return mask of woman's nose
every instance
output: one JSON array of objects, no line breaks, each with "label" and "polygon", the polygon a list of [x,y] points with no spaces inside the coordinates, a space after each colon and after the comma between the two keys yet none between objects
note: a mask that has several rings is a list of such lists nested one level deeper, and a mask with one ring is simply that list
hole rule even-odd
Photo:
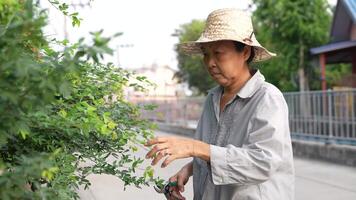
[{"label": "woman's nose", "polygon": [[208,57],[205,59],[207,67],[210,69],[212,69],[216,67],[216,63],[214,59],[213,58],[209,56],[210,57]]}]

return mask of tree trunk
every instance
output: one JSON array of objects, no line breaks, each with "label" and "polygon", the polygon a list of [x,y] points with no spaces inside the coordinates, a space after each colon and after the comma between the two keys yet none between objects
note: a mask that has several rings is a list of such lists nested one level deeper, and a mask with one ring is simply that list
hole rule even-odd
[{"label": "tree trunk", "polygon": [[299,68],[298,70],[299,84],[299,88],[301,92],[306,90],[305,84],[306,80],[304,69],[305,68]]},{"label": "tree trunk", "polygon": [[305,91],[309,90],[309,86],[307,77],[305,71],[304,53],[304,48],[305,48],[303,43],[301,39],[299,41],[299,52],[298,71],[299,83],[299,87],[300,91]]},{"label": "tree trunk", "polygon": [[[300,44],[299,53],[299,64],[298,69],[299,85],[300,91],[302,92],[300,95],[300,105],[301,111],[300,109],[301,114],[303,117],[303,119],[306,119],[306,117],[310,116],[310,98],[308,93],[304,93],[304,91],[308,91],[309,89],[308,79],[305,72],[304,52],[304,46],[302,40],[299,40],[299,46]],[[302,122],[305,123],[305,121]]]}]

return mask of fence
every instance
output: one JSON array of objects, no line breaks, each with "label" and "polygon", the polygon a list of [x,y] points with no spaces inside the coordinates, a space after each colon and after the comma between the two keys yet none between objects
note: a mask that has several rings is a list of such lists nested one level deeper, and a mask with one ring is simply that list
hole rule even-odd
[{"label": "fence", "polygon": [[[285,98],[289,108],[289,118],[292,137],[300,139],[313,140],[320,142],[356,145],[356,89],[351,90],[333,91],[323,91],[294,92],[284,93]],[[161,97],[148,99],[146,97],[144,101],[137,99],[130,99],[130,101],[142,104],[156,104],[158,107],[153,111],[146,111],[141,114],[144,118],[163,123],[186,127],[195,128],[199,119],[202,110],[204,99],[200,97],[196,98],[191,98]]]},{"label": "fence", "polygon": [[199,119],[202,111],[205,98],[201,97],[192,97],[180,98],[169,96],[164,97],[160,96],[161,97],[141,98],[130,98],[130,102],[141,104],[152,104],[157,105],[157,108],[152,111],[143,111],[141,115],[143,118],[151,120],[156,122],[160,122],[173,125],[182,126],[190,128],[196,128]]},{"label": "fence", "polygon": [[323,91],[297,92],[284,93],[289,109],[289,114],[290,126],[293,137],[305,139],[310,139],[320,141],[335,143],[350,144],[356,145],[356,89],[351,90],[331,91],[333,90]]}]

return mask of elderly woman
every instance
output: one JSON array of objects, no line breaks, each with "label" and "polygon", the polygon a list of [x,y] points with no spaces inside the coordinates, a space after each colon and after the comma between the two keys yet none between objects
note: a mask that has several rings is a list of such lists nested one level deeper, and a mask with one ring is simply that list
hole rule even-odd
[{"label": "elderly woman", "polygon": [[162,167],[166,166],[176,159],[194,157],[193,161],[187,164],[176,174],[170,178],[171,182],[177,181],[179,186],[172,188],[171,199],[184,199],[181,193],[190,176],[193,176],[194,200],[292,200],[294,196],[294,174],[293,159],[288,119],[288,109],[282,93],[274,86],[266,82],[262,74],[249,66],[250,62],[256,62],[266,60],[275,55],[267,50],[259,44],[255,37],[252,24],[251,17],[243,11],[235,9],[221,9],[212,12],[207,19],[205,29],[198,41],[180,44],[180,49],[189,54],[202,53],[206,68],[211,76],[219,85],[208,92],[203,111],[196,130],[195,139],[190,139],[175,137],[158,137],[148,141],[146,145],[154,147],[145,157],[153,159],[153,165],[165,157]]}]

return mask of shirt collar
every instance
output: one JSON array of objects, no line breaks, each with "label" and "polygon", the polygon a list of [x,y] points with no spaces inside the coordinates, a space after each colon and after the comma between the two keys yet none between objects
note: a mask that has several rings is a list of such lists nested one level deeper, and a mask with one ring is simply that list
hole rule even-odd
[{"label": "shirt collar", "polygon": [[260,88],[261,84],[262,83],[263,83],[265,79],[263,75],[261,74],[259,70],[256,70],[255,74],[248,80],[242,88],[238,91],[236,95],[240,97],[241,98],[248,98],[252,97],[255,92]]},{"label": "shirt collar", "polygon": [[209,90],[208,89],[208,94],[210,94],[214,96],[216,96],[220,94],[222,90],[222,87],[219,85],[215,87]]}]

